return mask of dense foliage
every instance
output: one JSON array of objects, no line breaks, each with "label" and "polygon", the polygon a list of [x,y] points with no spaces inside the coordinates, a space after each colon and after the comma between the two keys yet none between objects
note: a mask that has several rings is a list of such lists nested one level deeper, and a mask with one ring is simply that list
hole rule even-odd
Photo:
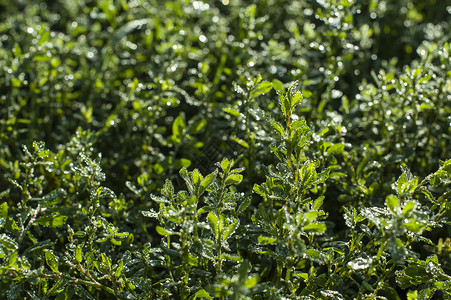
[{"label": "dense foliage", "polygon": [[0,1],[0,299],[9,299],[360,299],[451,299],[451,190],[451,96],[450,23],[451,5],[441,0],[233,0],[211,1],[84,0]]}]

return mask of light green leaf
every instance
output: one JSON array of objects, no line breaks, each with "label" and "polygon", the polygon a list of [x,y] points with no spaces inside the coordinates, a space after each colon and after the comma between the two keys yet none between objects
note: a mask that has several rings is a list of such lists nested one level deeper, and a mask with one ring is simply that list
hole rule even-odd
[{"label": "light green leaf", "polygon": [[210,211],[207,217],[209,221],[212,225],[213,226],[213,230],[216,236],[218,233],[218,226],[219,220],[215,213]]},{"label": "light green leaf", "polygon": [[237,117],[241,115],[242,114],[238,111],[230,108],[223,108],[223,111],[227,112],[227,113]]},{"label": "light green leaf", "polygon": [[172,126],[173,136],[176,141],[180,141],[180,137],[181,137],[186,127],[184,120],[184,115],[185,114],[181,113],[179,115],[174,121]]},{"label": "light green leaf", "polygon": [[326,225],[322,223],[318,223],[314,222],[316,223],[311,223],[303,227],[303,230],[307,232],[317,233],[319,234],[324,233],[327,229]]},{"label": "light green leaf", "polygon": [[237,184],[241,182],[243,178],[243,175],[239,174],[230,174],[226,179],[225,183],[226,185]]},{"label": "light green leaf", "polygon": [[389,208],[394,214],[397,214],[397,209],[399,208],[400,204],[398,198],[394,195],[388,195],[386,198],[386,204]]},{"label": "light green leaf", "polygon": [[281,138],[285,137],[284,136],[284,130],[281,124],[278,122],[270,119],[269,121],[272,126],[278,131]]},{"label": "light green leaf", "polygon": [[118,265],[116,270],[115,273],[115,277],[118,278],[119,278],[124,268],[124,264],[123,260],[120,260],[119,265]]},{"label": "light green leaf", "polygon": [[290,104],[284,95],[283,95],[280,91],[278,95],[279,99],[279,100],[284,117],[287,117],[290,112],[291,109]]},{"label": "light green leaf", "polygon": [[236,142],[238,144],[247,149],[249,149],[249,144],[245,141],[242,139],[240,139],[236,137],[232,137],[232,140]]},{"label": "light green leaf", "polygon": [[237,255],[235,255],[223,253],[221,256],[222,260],[223,259],[239,262],[243,260],[241,256]]},{"label": "light green leaf", "polygon": [[37,223],[43,226],[50,227],[56,227],[61,226],[65,224],[67,219],[67,216],[53,215],[49,215],[51,216],[45,216],[41,217],[36,220]]},{"label": "light green leaf", "polygon": [[199,173],[198,169],[195,169],[192,173],[192,179],[194,186],[198,187],[203,179],[203,176]]},{"label": "light green leaf", "polygon": [[261,236],[258,237],[258,242],[263,245],[274,244],[277,240],[276,238]]},{"label": "light green leaf", "polygon": [[6,202],[4,202],[0,204],[0,219],[6,219],[8,214],[8,206]]},{"label": "light green leaf", "polygon": [[420,233],[425,228],[425,224],[423,224],[412,218],[405,223],[404,224],[405,228],[410,231],[416,233]]},{"label": "light green leaf", "polygon": [[44,249],[46,264],[50,267],[53,272],[58,273],[59,273],[58,268],[58,262],[56,257],[50,250],[46,249]]},{"label": "light green leaf", "polygon": [[333,145],[327,150],[327,154],[330,155],[338,155],[342,153],[344,149],[344,144],[340,143],[338,143]]},{"label": "light green leaf", "polygon": [[178,233],[167,230],[160,226],[157,226],[156,229],[157,233],[163,236],[173,235],[177,235]]},{"label": "light green leaf", "polygon": [[258,283],[259,277],[257,276],[253,276],[249,278],[244,282],[245,287],[249,289],[253,287]]},{"label": "light green leaf", "polygon": [[193,299],[194,300],[198,298],[205,298],[209,300],[210,300],[214,299],[202,288],[203,289],[198,290],[195,295]]},{"label": "light green leaf", "polygon": [[291,104],[292,109],[293,108],[298,104],[302,102],[303,98],[303,96],[301,92],[296,92],[293,96]]},{"label": "light green leaf", "polygon": [[238,221],[234,221],[233,223],[228,226],[224,232],[223,239],[224,241],[227,240],[230,235],[234,233],[238,226]]},{"label": "light green leaf", "polygon": [[191,161],[188,159],[183,158],[176,160],[174,164],[175,169],[179,169],[184,167],[187,168],[191,165]]},{"label": "light green leaf", "polygon": [[315,210],[319,210],[321,208],[323,201],[325,197],[324,196],[320,196],[320,197],[316,199],[313,205],[313,209]]},{"label": "light green leaf", "polygon": [[278,91],[282,91],[284,90],[284,86],[283,86],[282,82],[276,79],[273,79],[272,81],[272,85],[275,90]]},{"label": "light green leaf", "polygon": [[226,158],[224,158],[221,163],[221,167],[224,173],[228,173],[229,169],[230,161]]},{"label": "light green leaf", "polygon": [[211,184],[214,180],[216,176],[216,172],[212,172],[203,179],[200,185],[199,191],[199,195],[203,194],[205,191]]},{"label": "light green leaf", "polygon": [[81,245],[77,245],[75,253],[75,257],[77,262],[80,263],[82,260],[82,252]]},{"label": "light green leaf", "polygon": [[16,262],[17,264],[18,252],[16,251],[14,251],[10,256],[8,260],[8,266],[11,267],[17,267],[17,266]]},{"label": "light green leaf", "polygon": [[262,94],[264,94],[268,92],[272,89],[272,84],[271,82],[263,81],[258,85],[256,90],[252,93],[252,97],[256,97]]},{"label": "light green leaf", "polygon": [[403,215],[407,216],[409,212],[415,208],[416,204],[416,203],[410,200],[408,201],[407,201],[403,209]]}]

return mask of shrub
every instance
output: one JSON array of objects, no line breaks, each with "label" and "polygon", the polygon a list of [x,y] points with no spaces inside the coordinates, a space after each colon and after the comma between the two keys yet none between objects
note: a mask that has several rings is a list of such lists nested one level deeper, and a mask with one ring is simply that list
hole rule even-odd
[{"label": "shrub", "polygon": [[0,170],[0,297],[7,299],[97,299],[102,298],[135,299],[451,299],[450,187],[451,180],[450,139],[450,112],[449,8],[444,1],[273,1],[116,1],[111,0],[67,1],[35,1],[7,3],[0,1]]}]

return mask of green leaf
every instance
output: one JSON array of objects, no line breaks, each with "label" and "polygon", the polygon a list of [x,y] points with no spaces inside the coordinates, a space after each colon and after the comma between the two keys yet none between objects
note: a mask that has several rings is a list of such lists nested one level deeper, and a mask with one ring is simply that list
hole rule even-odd
[{"label": "green leaf", "polygon": [[283,83],[280,81],[276,79],[273,79],[272,81],[272,85],[275,90],[278,91],[283,91],[284,89]]},{"label": "green leaf", "polygon": [[219,232],[218,231],[219,220],[215,213],[210,211],[207,217],[210,223],[212,224],[215,235],[218,235]]},{"label": "green leaf", "polygon": [[241,115],[242,114],[238,111],[230,108],[223,108],[223,112],[224,111],[232,115],[237,117]]},{"label": "green leaf", "polygon": [[245,287],[249,289],[253,287],[258,283],[259,277],[257,276],[253,276],[249,278],[244,282]]},{"label": "green leaf", "polygon": [[321,136],[327,133],[328,131],[329,133],[329,128],[325,127],[327,128],[322,129],[318,134],[320,136]]},{"label": "green leaf", "polygon": [[203,194],[205,191],[211,184],[214,180],[216,176],[216,172],[212,172],[203,179],[200,185],[199,194],[199,196]]},{"label": "green leaf", "polygon": [[119,264],[116,269],[115,273],[115,277],[118,278],[119,278],[124,268],[124,264],[123,260],[120,260]]},{"label": "green leaf", "polygon": [[337,155],[341,154],[344,150],[344,144],[340,143],[338,143],[333,145],[327,150],[327,154],[330,155]]},{"label": "green leaf", "polygon": [[221,167],[224,173],[228,173],[229,169],[230,171],[229,165],[230,167],[230,161],[226,158],[224,158],[221,163]]},{"label": "green leaf", "polygon": [[202,175],[199,173],[198,169],[195,169],[192,173],[192,180],[195,187],[201,186],[200,185],[200,184],[203,179]]},{"label": "green leaf", "polygon": [[278,122],[270,119],[269,121],[272,126],[277,130],[280,136],[280,138],[284,138],[284,130],[281,124]]},{"label": "green leaf", "polygon": [[[252,199],[251,197],[247,197],[243,202],[241,202],[236,211],[237,216],[238,215],[241,215],[251,203]],[[255,189],[255,186],[254,187]]]},{"label": "green leaf", "polygon": [[325,232],[327,229],[326,225],[322,223],[318,223],[314,222],[315,223],[311,223],[303,227],[303,230],[307,232],[311,232],[320,234]]},{"label": "green leaf", "polygon": [[186,127],[184,120],[184,114],[182,113],[180,113],[178,117],[174,120],[172,127],[173,135],[174,139],[178,142],[180,142],[180,139]]},{"label": "green leaf", "polygon": [[[7,217],[8,213],[8,206],[6,202],[4,202],[0,204],[0,219],[4,219],[4,221]],[[0,224],[2,224],[1,222]]]},{"label": "green leaf", "polygon": [[223,253],[221,256],[222,259],[234,261],[239,262],[243,260],[243,258],[239,255],[235,255],[231,254]]},{"label": "green leaf", "polygon": [[58,273],[59,273],[58,268],[58,262],[56,257],[50,250],[46,249],[44,249],[46,264],[50,267],[53,272]]},{"label": "green leaf", "polygon": [[17,267],[17,263],[18,253],[17,251],[14,251],[10,256],[8,260],[8,266],[11,267]]},{"label": "green leaf", "polygon": [[274,244],[277,240],[276,238],[261,236],[258,237],[258,242],[263,245]]},{"label": "green leaf", "polygon": [[411,211],[415,208],[416,204],[414,201],[408,200],[410,201],[407,201],[403,209],[403,214],[404,216],[408,215],[410,211]]},{"label": "green leaf", "polygon": [[397,214],[398,209],[400,205],[398,198],[394,195],[391,194],[386,197],[386,204],[392,212],[392,213]]},{"label": "green leaf", "polygon": [[67,219],[67,216],[56,215],[55,213],[55,215],[45,216],[41,217],[36,220],[37,223],[43,226],[50,227],[56,227],[61,226],[65,224]]},{"label": "green leaf", "polygon": [[203,288],[199,290],[198,290],[195,295],[193,299],[196,300],[194,299],[201,298],[205,298],[209,300],[213,300],[213,299]]},{"label": "green leaf", "polygon": [[426,226],[425,224],[421,223],[416,220],[412,218],[413,219],[410,219],[406,222],[404,224],[405,228],[410,231],[415,233],[419,233],[423,231]]},{"label": "green leaf", "polygon": [[163,187],[162,191],[161,191],[163,195],[171,199],[173,197],[174,191],[174,187],[172,183],[169,179],[166,179]]},{"label": "green leaf", "polygon": [[285,118],[287,118],[289,113],[291,109],[290,104],[284,95],[280,92],[279,91],[278,98],[279,96],[279,101],[281,106],[282,112]]},{"label": "green leaf", "polygon": [[77,245],[75,253],[75,257],[77,262],[80,263],[82,260],[82,252],[81,245]]},{"label": "green leaf", "polygon": [[234,233],[238,226],[238,221],[234,221],[233,223],[228,226],[224,232],[223,239],[225,242],[229,237],[230,235]]},{"label": "green leaf", "polygon": [[300,177],[301,181],[304,185],[304,186],[308,188],[313,182],[316,178],[317,174],[316,173],[315,166],[314,162],[310,161],[306,161],[304,165],[302,167],[300,173]]},{"label": "green leaf", "polygon": [[191,161],[190,160],[185,158],[181,158],[181,159],[176,160],[174,164],[175,169],[179,169],[184,167],[187,168],[191,165]]},{"label": "green leaf", "polygon": [[324,196],[320,196],[322,197],[317,198],[314,203],[313,205],[313,209],[315,210],[319,210],[321,208],[323,201],[325,197]]},{"label": "green leaf", "polygon": [[225,184],[227,185],[236,184],[240,183],[243,179],[243,175],[239,174],[230,174],[226,179]]},{"label": "green leaf", "polygon": [[232,137],[232,140],[236,142],[238,144],[247,149],[249,149],[249,145],[245,140],[237,138],[238,137]]},{"label": "green leaf", "polygon": [[211,173],[204,178],[201,183],[201,187],[204,187],[202,188],[207,189],[213,181],[216,175],[216,172],[213,172]]},{"label": "green leaf", "polygon": [[167,230],[160,226],[156,226],[156,229],[157,233],[163,236],[176,235],[178,235],[178,233],[171,231]]},{"label": "green leaf", "polygon": [[293,108],[298,104],[302,102],[303,98],[303,96],[301,92],[296,92],[293,96],[291,103],[291,107]]},{"label": "green leaf", "polygon": [[263,81],[258,85],[256,90],[252,93],[252,97],[256,97],[262,94],[264,94],[268,92],[272,89],[272,84],[271,82]]},{"label": "green leaf", "polygon": [[207,120],[203,119],[199,119],[201,120],[197,120],[192,126],[191,124],[189,132],[191,134],[199,133],[202,129],[206,127],[207,123]]}]

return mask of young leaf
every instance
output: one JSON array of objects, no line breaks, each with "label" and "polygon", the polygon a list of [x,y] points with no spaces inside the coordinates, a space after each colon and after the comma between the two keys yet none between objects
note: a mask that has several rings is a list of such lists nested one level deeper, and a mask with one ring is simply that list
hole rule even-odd
[{"label": "young leaf", "polygon": [[58,268],[58,262],[56,257],[50,250],[46,249],[44,249],[46,264],[50,267],[53,272],[58,273],[59,273]]},{"label": "young leaf", "polygon": [[245,281],[244,283],[245,287],[249,289],[253,287],[258,283],[259,277],[255,275],[251,277],[246,280]]},{"label": "young leaf", "polygon": [[174,235],[178,235],[178,233],[167,230],[160,226],[156,226],[156,229],[157,233],[163,236]]},{"label": "young leaf", "polygon": [[280,138],[283,138],[284,136],[284,130],[281,124],[276,121],[270,119],[269,121],[272,126],[276,129],[280,136]]},{"label": "young leaf", "polygon": [[275,90],[278,91],[282,91],[284,90],[284,86],[283,86],[282,82],[276,79],[273,79],[272,81],[272,85]]},{"label": "young leaf", "polygon": [[320,196],[322,197],[317,198],[314,203],[313,205],[313,209],[315,210],[319,210],[321,208],[323,201],[325,197],[324,196]]},{"label": "young leaf", "polygon": [[198,187],[203,179],[203,176],[199,173],[198,169],[195,169],[192,173],[192,180],[195,187]]},{"label": "young leaf", "polygon": [[276,238],[261,236],[258,237],[258,242],[263,245],[274,244],[277,240]]},{"label": "young leaf", "polygon": [[49,215],[51,216],[46,216],[40,217],[35,221],[39,224],[48,227],[56,227],[61,226],[65,224],[67,219],[67,216],[53,215]]},{"label": "young leaf", "polygon": [[293,96],[291,103],[291,107],[293,108],[303,100],[303,96],[301,92],[296,92]]},{"label": "young leaf", "polygon": [[215,178],[216,176],[216,172],[212,172],[203,179],[200,185],[199,192],[199,196],[203,194],[205,191],[211,184]]},{"label": "young leaf", "polygon": [[397,210],[400,205],[398,198],[394,195],[388,195],[386,198],[386,204],[389,208],[394,214],[397,214]]},{"label": "young leaf", "polygon": [[[8,213],[8,206],[6,202],[4,202],[0,204],[0,219],[4,219],[4,221],[7,217]],[[0,224],[2,224],[1,222]]]},{"label": "young leaf", "polygon": [[256,97],[262,94],[264,94],[268,92],[272,89],[272,84],[271,82],[263,81],[258,85],[256,90],[252,93],[252,97]]},{"label": "young leaf", "polygon": [[184,120],[184,114],[182,113],[180,113],[178,117],[174,120],[172,127],[174,141],[180,142],[180,139],[183,134],[184,129],[185,131],[186,126]]},{"label": "young leaf", "polygon": [[243,178],[243,175],[239,174],[232,174],[228,176],[225,182],[226,185],[237,184],[241,182]]},{"label": "young leaf", "polygon": [[212,225],[213,226],[213,230],[216,236],[219,234],[218,229],[219,224],[219,220],[215,213],[210,211],[207,217],[209,221]]},{"label": "young leaf", "polygon": [[234,233],[238,226],[238,221],[234,221],[233,223],[228,226],[224,232],[223,241],[227,240],[230,235]]},{"label": "young leaf", "polygon": [[342,153],[344,149],[344,144],[340,143],[338,143],[333,145],[327,150],[327,154],[330,155],[338,155]]},{"label": "young leaf", "polygon": [[82,252],[81,245],[77,245],[75,253],[75,257],[77,262],[80,263],[82,260]]},{"label": "young leaf", "polygon": [[228,173],[229,169],[230,171],[229,165],[230,167],[230,161],[226,158],[224,158],[221,163],[221,167],[224,173]]},{"label": "young leaf", "polygon": [[327,229],[326,225],[322,223],[321,223],[313,222],[315,223],[310,223],[303,227],[303,230],[307,232],[317,233],[319,234],[324,233]]},{"label": "young leaf", "polygon": [[210,300],[214,299],[208,294],[209,293],[204,290],[206,289],[201,288],[201,289],[197,291],[193,299],[194,300],[198,298],[204,298]]}]

